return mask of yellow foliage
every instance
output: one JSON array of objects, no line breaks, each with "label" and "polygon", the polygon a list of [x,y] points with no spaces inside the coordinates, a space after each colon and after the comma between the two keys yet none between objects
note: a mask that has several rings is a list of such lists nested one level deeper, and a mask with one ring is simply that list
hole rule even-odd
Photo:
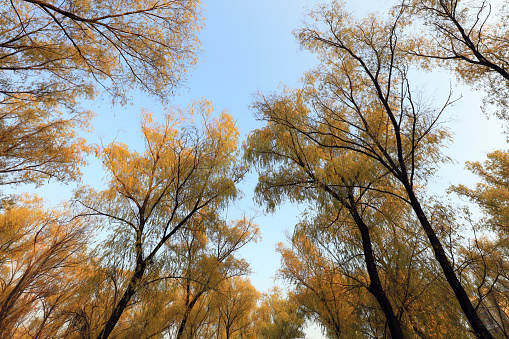
[{"label": "yellow foliage", "polygon": [[[75,193],[81,214],[94,216],[109,236],[103,246],[102,265],[120,269],[125,273],[119,295],[108,310],[99,337],[106,337],[111,333],[130,333],[135,336],[148,334],[145,329],[134,325],[129,319],[139,313],[147,327],[159,333],[168,331],[170,319],[159,318],[160,324],[150,317],[150,298],[173,298],[165,303],[154,305],[161,312],[173,317],[171,320],[179,331],[177,336],[196,331],[202,325],[203,307],[207,307],[208,294],[230,278],[249,273],[249,264],[233,255],[239,248],[259,237],[258,227],[248,218],[230,222],[221,217],[221,210],[237,197],[236,185],[243,177],[247,169],[238,160],[238,133],[232,117],[224,112],[212,119],[213,107],[209,100],[192,103],[186,111],[175,107],[167,111],[163,121],[159,122],[147,111],[143,112],[141,126],[145,147],[143,154],[129,149],[127,145],[119,143],[95,147],[95,152],[102,162],[107,174],[106,190],[98,191],[83,187]],[[129,302],[133,298],[141,298],[145,292],[147,297],[139,307]],[[156,285],[166,281],[159,296]]]},{"label": "yellow foliage", "polygon": [[60,328],[65,321],[59,314],[59,310],[72,300],[72,292],[81,282],[80,268],[85,258],[87,237],[89,230],[85,222],[71,218],[69,210],[45,210],[40,198],[25,195],[19,202],[12,206],[3,204],[0,216],[0,283],[0,337],[16,337],[51,336],[54,330]]},{"label": "yellow foliage", "polygon": [[[29,96],[33,99],[73,104],[77,97],[91,99],[97,94],[97,81],[115,97],[125,101],[127,92],[135,86],[165,98],[183,78],[186,67],[196,62],[195,52],[199,42],[196,35],[202,26],[198,1],[169,1],[157,2],[141,0],[115,1],[101,1],[77,0],[64,6],[39,0],[23,0],[8,1],[2,0],[0,4],[2,11],[0,26],[1,79],[5,92]],[[8,103],[8,95],[3,98]]]}]

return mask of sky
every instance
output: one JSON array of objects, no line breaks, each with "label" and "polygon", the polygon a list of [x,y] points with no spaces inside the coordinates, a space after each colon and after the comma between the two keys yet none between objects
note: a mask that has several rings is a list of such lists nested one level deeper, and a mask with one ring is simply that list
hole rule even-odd
[{"label": "sky", "polygon": [[[205,18],[205,26],[200,35],[202,51],[196,66],[190,73],[190,77],[175,98],[170,101],[170,105],[186,106],[194,100],[207,99],[212,101],[218,112],[226,110],[233,116],[240,131],[242,140],[252,129],[263,126],[255,118],[250,107],[257,93],[267,93],[277,91],[282,86],[296,87],[304,73],[312,68],[318,62],[311,53],[301,49],[292,31],[301,27],[306,12],[316,6],[320,2],[313,0],[272,0],[249,1],[222,0],[204,2],[203,14]],[[279,258],[275,252],[275,244],[286,239],[285,233],[292,229],[300,213],[294,206],[285,206],[275,215],[261,217],[264,208],[253,205],[252,192],[256,183],[256,173],[250,173],[242,186],[245,197],[238,207],[243,211],[230,211],[234,214],[241,212],[259,216],[255,219],[262,231],[263,242],[248,246],[243,254],[252,264],[254,272],[252,279],[259,290],[266,291],[274,285],[273,277],[279,264]],[[135,92],[132,106],[122,107],[108,105],[108,98],[96,101],[92,108],[97,114],[94,124],[94,132],[89,141],[107,144],[113,140],[126,143],[133,147],[141,147],[140,139],[133,139],[133,135],[139,135],[139,117],[142,108],[150,110],[162,119],[165,110],[154,99]],[[100,175],[94,170],[85,174],[83,182],[93,185],[100,185]],[[351,6],[354,11],[366,10],[369,1],[365,1],[363,6]],[[92,161],[90,168],[100,166]]]},{"label": "sky", "polygon": [[[266,93],[277,91],[282,86],[296,87],[304,73],[317,64],[316,58],[307,51],[301,49],[292,31],[301,27],[306,13],[320,2],[313,0],[270,0],[248,1],[223,0],[204,2],[205,27],[200,34],[202,51],[196,66],[190,73],[190,77],[175,98],[170,101],[171,105],[186,106],[194,100],[207,99],[212,101],[218,112],[226,110],[234,117],[243,139],[251,130],[262,126],[255,118],[250,107],[257,93]],[[452,83],[454,87],[453,98],[462,98],[444,115],[444,120],[455,134],[455,141],[445,152],[457,162],[443,167],[431,184],[437,195],[443,193],[449,185],[461,182],[472,185],[476,178],[462,169],[465,161],[482,160],[487,152],[505,146],[505,138],[498,122],[492,117],[489,121],[480,111],[481,93],[469,92],[467,87],[457,87],[447,74],[423,74],[418,77],[435,101],[443,101]],[[256,216],[263,238],[261,242],[247,246],[242,253],[251,263],[254,273],[251,277],[258,290],[265,291],[274,285],[273,278],[279,264],[279,258],[275,251],[275,243],[286,240],[286,234],[291,231],[301,212],[298,207],[286,205],[273,215],[261,216],[264,208],[254,205],[252,192],[256,183],[256,173],[250,173],[242,186],[245,196],[241,203],[232,209],[232,214],[245,213]],[[134,148],[142,145],[139,130],[140,113],[142,108],[151,110],[162,119],[165,110],[155,100],[140,93],[133,93],[133,105],[124,107],[109,105],[107,97],[95,102],[92,107],[97,114],[89,141],[106,144],[114,140],[124,142]],[[359,18],[378,8],[381,1],[351,2],[347,3],[348,9]],[[83,181],[93,186],[100,185],[102,172],[98,171],[100,165],[92,159]]]},{"label": "sky", "polygon": [[[314,7],[319,1],[307,0],[260,0],[256,1],[234,0],[204,1],[205,27],[200,35],[202,52],[197,65],[190,73],[190,77],[178,95],[170,101],[172,105],[187,106],[192,100],[207,99],[212,101],[218,111],[227,110],[235,119],[243,138],[253,129],[261,126],[249,108],[257,92],[266,93],[278,90],[282,85],[296,88],[304,72],[316,65],[316,59],[308,52],[300,49],[291,31],[301,26],[306,11]],[[471,92],[465,87],[456,87],[453,95],[463,98],[446,114],[447,125],[455,132],[455,141],[446,151],[448,155],[456,159],[456,163],[445,166],[438,171],[438,175],[431,184],[436,194],[443,194],[450,184],[465,183],[473,186],[476,178],[464,170],[464,162],[468,160],[482,160],[489,151],[507,146],[499,123],[493,117],[488,121],[480,111],[480,93]],[[274,280],[280,259],[275,250],[276,243],[285,240],[302,212],[297,206],[285,205],[273,215],[263,215],[263,208],[255,205],[252,200],[252,193],[256,180],[256,173],[251,173],[242,186],[245,195],[232,214],[243,212],[254,215],[262,233],[263,241],[248,245],[239,253],[250,262],[253,272],[250,278],[257,289],[263,292],[283,282]],[[164,112],[161,106],[154,99],[134,92],[132,105],[124,107],[110,105],[107,98],[100,98],[90,106],[97,114],[94,124],[94,131],[89,137],[90,142],[106,144],[114,140],[124,142],[133,147],[139,147],[141,140],[139,130],[140,112],[142,108],[151,110],[162,119]],[[429,84],[439,101],[444,90],[448,91],[454,80],[443,74],[433,75],[422,75],[422,81]],[[47,185],[37,191],[53,203],[70,196],[73,186]],[[101,184],[102,174],[99,163],[91,159],[89,167],[84,170],[83,182],[97,187]],[[382,1],[349,1],[346,6],[358,17],[377,8]],[[321,338],[319,331],[310,329],[307,338]]]}]

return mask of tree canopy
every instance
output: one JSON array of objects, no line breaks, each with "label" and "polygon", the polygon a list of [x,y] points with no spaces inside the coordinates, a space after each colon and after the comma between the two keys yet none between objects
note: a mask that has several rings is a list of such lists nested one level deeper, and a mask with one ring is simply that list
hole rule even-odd
[{"label": "tree canopy", "polygon": [[[485,94],[485,111],[507,121],[506,6],[482,1],[417,0],[394,2],[388,14],[370,14],[361,19],[347,12],[345,3],[336,0],[310,10],[301,26],[294,33],[301,47],[317,56],[319,63],[305,73],[298,88],[283,87],[275,93],[256,93],[251,107],[260,124],[244,136],[236,126],[237,112],[218,111],[209,99],[195,100],[186,107],[168,105],[162,113],[144,109],[139,124],[141,147],[114,141],[91,145],[83,137],[83,131],[93,129],[90,103],[101,94],[124,106],[140,91],[167,105],[186,80],[186,72],[196,64],[200,47],[198,35],[204,23],[199,0],[152,1],[66,1],[55,3],[36,0],[0,1],[0,184],[4,187],[43,186],[49,179],[78,184],[72,197],[60,206],[46,206],[41,198],[31,192],[0,198],[0,337],[5,338],[304,338],[307,324],[317,324],[326,338],[509,338],[508,184],[509,156],[506,150],[491,151],[484,162],[467,162],[467,168],[480,178],[475,187],[462,183],[449,187],[449,198],[431,192],[429,184],[449,157],[443,152],[455,133],[442,118],[455,103],[450,85],[440,87],[442,102],[430,99],[419,78],[424,72],[447,71]],[[282,260],[276,280],[287,285],[260,292],[251,280],[250,258],[242,258],[243,248],[262,238],[256,218],[238,210],[243,180],[250,174],[258,174],[253,201],[270,213],[286,202],[302,212],[299,220],[275,249]],[[94,157],[103,165],[103,186],[94,188],[79,180],[89,158]],[[456,195],[473,203],[480,214],[457,202]]]}]

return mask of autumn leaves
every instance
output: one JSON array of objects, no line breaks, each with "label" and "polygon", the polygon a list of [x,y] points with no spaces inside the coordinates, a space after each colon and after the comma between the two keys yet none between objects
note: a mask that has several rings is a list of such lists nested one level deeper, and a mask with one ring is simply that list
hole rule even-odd
[{"label": "autumn leaves", "polygon": [[[479,83],[490,91],[487,97],[504,118],[506,81],[505,18],[489,25],[489,5],[483,3],[471,10],[456,1],[419,1],[398,3],[387,18],[372,16],[356,21],[338,1],[316,8],[296,35],[303,47],[318,55],[321,63],[305,75],[302,88],[258,96],[252,107],[264,126],[250,133],[241,148],[233,116],[214,112],[212,104],[204,99],[184,109],[170,109],[160,120],[145,112],[140,123],[145,148],[140,153],[121,143],[93,147],[78,137],[78,128],[88,129],[91,113],[80,106],[81,100],[94,98],[102,88],[116,101],[124,102],[135,87],[166,100],[195,58],[196,36],[201,26],[197,1],[150,2],[146,1],[95,3],[77,0],[62,7],[41,1],[11,1],[2,3],[0,53],[0,170],[3,186],[24,183],[43,184],[47,179],[76,180],[87,155],[93,154],[101,160],[106,174],[103,190],[80,186],[69,205],[47,210],[38,198],[23,196],[3,200],[0,224],[0,336],[7,338],[151,338],[301,338],[305,317],[321,326],[329,338],[358,337],[508,337],[507,186],[507,152],[493,152],[486,163],[468,165],[484,181],[473,190],[461,185],[451,189],[475,202],[485,211],[486,219],[473,224],[473,239],[465,239],[462,233],[470,215],[426,195],[426,184],[443,159],[441,149],[451,136],[439,121],[450,100],[435,108],[417,96],[410,70],[422,72],[422,60],[447,65],[468,83]],[[238,185],[252,167],[260,173],[255,198],[270,211],[286,200],[309,207],[294,231],[290,247],[278,246],[283,261],[279,274],[292,288],[285,299],[278,288],[262,296],[245,277],[250,271],[247,261],[238,256],[239,249],[261,237],[257,226],[248,216],[229,221],[223,210],[239,197]],[[414,35],[418,27],[430,28],[429,34]]]},{"label": "autumn leaves", "polygon": [[[504,75],[495,63],[503,64],[486,45],[493,37],[494,31],[483,23],[488,16],[485,2],[471,14],[455,1],[417,1],[395,6],[387,21],[371,15],[362,21],[351,17],[340,3],[324,5],[313,11],[304,27],[296,32],[302,46],[319,55],[321,64],[305,75],[303,89],[285,91],[281,94],[260,96],[254,107],[259,119],[266,122],[266,126],[251,133],[245,148],[248,161],[262,172],[256,192],[259,199],[271,210],[284,199],[310,205],[309,219],[298,225],[293,238],[293,250],[283,248],[283,276],[294,284],[299,294],[309,296],[304,303],[334,338],[362,332],[379,337],[388,329],[393,338],[420,336],[467,336],[462,324],[455,320],[447,326],[437,321],[430,329],[423,319],[425,307],[418,302],[424,294],[444,284],[449,285],[448,292],[478,338],[492,338],[486,322],[492,324],[494,318],[480,316],[481,300],[504,286],[495,282],[502,276],[499,270],[484,274],[481,281],[470,281],[468,277],[475,264],[468,262],[459,275],[454,261],[462,250],[453,219],[433,220],[433,213],[443,208],[426,206],[426,182],[442,159],[440,149],[450,134],[438,122],[449,101],[438,107],[427,106],[415,93],[409,71],[415,67],[415,56],[454,63],[459,76],[465,76],[463,65],[471,72],[497,72],[503,79]],[[351,293],[352,288],[367,290],[383,314],[383,320],[341,320],[335,316],[342,313],[351,314],[354,319],[364,312],[376,318],[362,303],[368,299]],[[435,28],[430,37],[424,34],[419,42],[412,38],[412,20]],[[498,317],[497,330],[506,327],[507,316]],[[460,187],[458,191],[475,199],[478,194]],[[447,317],[457,311],[445,310],[438,317]],[[483,267],[490,271],[488,261],[483,257]],[[475,298],[466,291],[478,288]],[[350,301],[344,304],[335,303],[336,298]],[[432,53],[437,35],[439,48]],[[407,46],[429,52],[420,54]],[[413,255],[409,255],[405,246],[407,242]],[[353,259],[361,254],[364,260]],[[366,331],[366,321],[372,328]]]}]

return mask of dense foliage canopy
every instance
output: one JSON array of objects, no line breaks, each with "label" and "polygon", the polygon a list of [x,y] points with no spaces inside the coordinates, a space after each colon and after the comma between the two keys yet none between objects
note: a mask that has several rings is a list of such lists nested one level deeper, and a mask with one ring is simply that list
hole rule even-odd
[{"label": "dense foliage canopy", "polygon": [[[88,145],[81,132],[90,128],[93,114],[86,104],[103,92],[115,103],[126,104],[139,89],[166,103],[184,81],[187,70],[196,63],[202,19],[199,0],[119,1],[77,0],[54,3],[36,0],[0,1],[0,183],[4,188],[29,183],[41,186],[50,179],[77,183],[88,157],[97,157],[104,169],[104,187],[90,187],[81,182],[66,205],[48,208],[38,196],[26,193],[1,199],[0,212],[0,338],[304,338],[305,321],[319,325],[327,338],[509,338],[509,155],[506,150],[492,151],[485,162],[471,162],[466,165],[482,181],[474,187],[455,185],[448,191],[474,202],[483,215],[477,220],[468,209],[429,193],[428,183],[447,159],[442,151],[454,134],[441,119],[453,102],[448,87],[445,102],[435,105],[421,88],[416,76],[437,69],[451,72],[467,84],[485,91],[485,112],[507,120],[508,59],[506,6],[483,1],[419,0],[395,2],[389,14],[356,18],[347,12],[343,3],[335,0],[311,10],[302,27],[294,32],[301,46],[318,56],[319,64],[304,75],[301,87],[256,95],[252,108],[262,125],[249,133],[243,145],[232,114],[217,111],[209,100],[194,101],[187,108],[171,107],[158,116],[145,110],[139,123],[144,147],[136,150],[120,142],[98,145]],[[288,284],[287,290],[276,287],[262,294],[249,282],[250,264],[238,254],[243,247],[261,238],[260,229],[252,217],[239,213],[232,219],[228,213],[242,195],[239,185],[251,169],[259,174],[254,201],[271,212],[287,201],[305,210],[286,242],[276,247],[282,261],[277,277]]]}]

